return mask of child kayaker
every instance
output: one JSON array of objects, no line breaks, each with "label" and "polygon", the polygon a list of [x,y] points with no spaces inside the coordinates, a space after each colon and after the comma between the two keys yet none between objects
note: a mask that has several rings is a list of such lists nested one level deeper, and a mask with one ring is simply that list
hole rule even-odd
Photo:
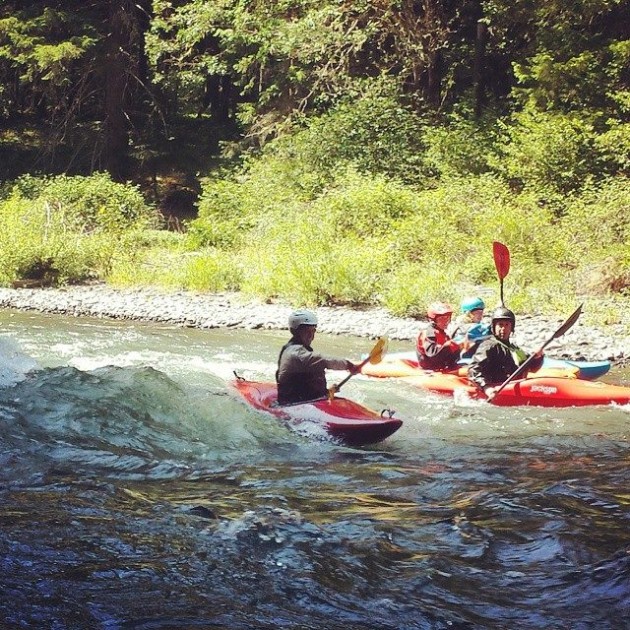
[{"label": "child kayaker", "polygon": [[[490,399],[498,388],[528,357],[524,351],[510,341],[510,337],[515,327],[515,314],[509,309],[501,305],[492,313],[491,328],[492,336],[482,342],[473,356],[468,371],[468,379],[480,388]],[[536,357],[531,364],[531,369],[534,370],[542,365],[543,355],[538,353]]]},{"label": "child kayaker", "polygon": [[457,363],[460,357],[460,353],[466,342],[461,343],[454,340],[447,334],[446,330],[451,320],[452,314],[452,308],[448,304],[441,302],[436,302],[429,305],[426,313],[430,323],[419,333],[416,344],[416,351],[420,367],[433,370],[448,370],[457,368]]},{"label": "child kayaker", "polygon": [[278,387],[278,404],[282,405],[319,399],[326,397],[328,392],[325,374],[325,369],[347,370],[354,374],[358,371],[358,366],[348,360],[335,358],[316,353],[311,346],[317,329],[317,317],[313,312],[306,310],[295,310],[289,317],[288,325],[292,336],[288,343],[283,346],[278,359],[278,369],[276,373],[276,380]]},{"label": "child kayaker", "polygon": [[463,300],[460,307],[462,313],[447,327],[447,332],[452,338],[461,343],[465,341],[468,342],[468,348],[462,351],[461,358],[471,358],[481,342],[491,335],[490,326],[488,323],[482,321],[484,314],[485,304],[480,297],[468,297]]}]

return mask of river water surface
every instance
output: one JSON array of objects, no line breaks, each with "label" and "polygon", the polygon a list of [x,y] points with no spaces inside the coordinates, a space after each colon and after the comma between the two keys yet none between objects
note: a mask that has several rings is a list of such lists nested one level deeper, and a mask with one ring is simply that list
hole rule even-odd
[{"label": "river water surface", "polygon": [[[335,444],[316,428],[302,425],[299,433],[245,406],[228,387],[233,369],[247,377],[271,380],[284,333],[240,330],[203,330],[7,312],[0,313],[0,563],[0,628],[126,628],[325,629],[502,628],[606,629],[630,628],[630,408],[556,409],[506,408],[423,393],[395,381],[352,378],[342,393],[376,409],[395,408],[405,425],[380,445],[358,449]],[[317,336],[315,348],[357,360],[372,347],[367,340]],[[630,385],[630,374],[616,372],[608,379]],[[331,383],[346,375],[332,373]]]}]

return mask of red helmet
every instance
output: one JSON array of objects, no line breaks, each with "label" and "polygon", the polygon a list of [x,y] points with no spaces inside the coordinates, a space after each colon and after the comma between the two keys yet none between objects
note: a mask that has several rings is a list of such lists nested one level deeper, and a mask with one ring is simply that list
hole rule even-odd
[{"label": "red helmet", "polygon": [[434,302],[429,305],[427,311],[427,315],[429,319],[434,320],[437,316],[449,314],[452,316],[453,310],[449,304],[441,302]]}]

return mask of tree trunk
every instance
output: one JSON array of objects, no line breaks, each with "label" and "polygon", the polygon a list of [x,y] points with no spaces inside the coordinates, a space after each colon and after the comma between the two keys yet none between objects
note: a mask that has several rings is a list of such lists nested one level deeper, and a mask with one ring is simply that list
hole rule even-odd
[{"label": "tree trunk", "polygon": [[129,35],[129,13],[130,3],[126,0],[109,0],[109,31],[106,41],[105,92],[105,166],[114,180],[119,181],[125,181],[128,172],[129,150],[129,132],[126,113],[126,90],[129,82],[130,62],[128,53]]},{"label": "tree trunk", "polygon": [[429,63],[427,69],[427,100],[435,110],[439,110],[441,104],[442,82],[442,56],[440,51],[436,50],[431,54]]},{"label": "tree trunk", "polygon": [[487,41],[487,27],[486,23],[480,20],[477,24],[475,47],[475,55],[473,73],[475,101],[475,117],[478,118],[481,116],[485,100],[485,53]]}]

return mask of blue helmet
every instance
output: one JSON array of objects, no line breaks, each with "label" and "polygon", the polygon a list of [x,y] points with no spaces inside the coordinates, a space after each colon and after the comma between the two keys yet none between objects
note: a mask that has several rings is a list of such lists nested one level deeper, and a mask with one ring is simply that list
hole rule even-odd
[{"label": "blue helmet", "polygon": [[481,298],[477,297],[468,297],[463,300],[461,304],[461,312],[465,313],[481,309],[482,311],[485,307],[485,304]]}]

